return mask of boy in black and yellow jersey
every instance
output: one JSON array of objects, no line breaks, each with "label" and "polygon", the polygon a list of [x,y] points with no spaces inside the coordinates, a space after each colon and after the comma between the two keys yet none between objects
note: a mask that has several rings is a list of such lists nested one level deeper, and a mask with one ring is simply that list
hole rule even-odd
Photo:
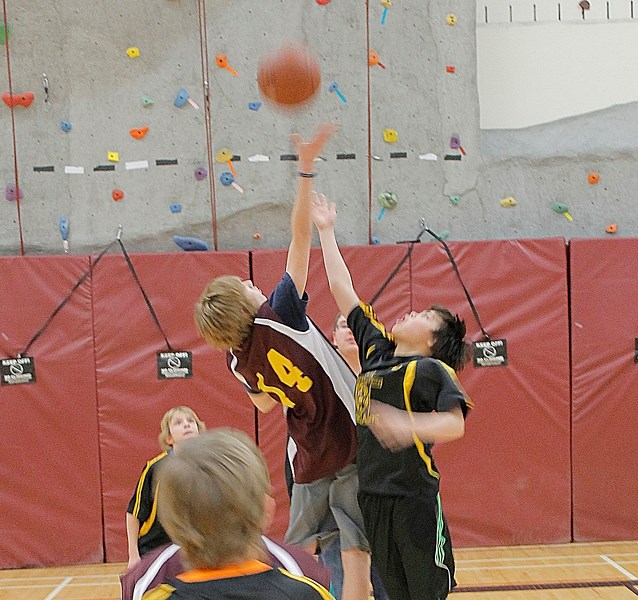
[{"label": "boy in black and yellow jersey", "polygon": [[467,355],[464,322],[443,307],[435,306],[421,312],[410,312],[397,321],[390,334],[377,319],[371,307],[362,303],[354,289],[350,274],[338,248],[334,233],[336,214],[335,205],[317,196],[313,201],[313,219],[319,232],[327,275],[332,293],[357,341],[362,371],[357,380],[355,394],[358,445],[359,501],[372,551],[372,559],[392,600],[443,600],[454,586],[454,563],[449,533],[441,508],[439,493],[439,475],[430,450],[435,442],[449,441],[463,437],[465,416],[472,406],[457,380],[454,369],[463,368]]},{"label": "boy in black and yellow jersey", "polygon": [[205,431],[205,424],[189,406],[176,406],[165,412],[160,422],[160,431],[158,440],[163,452],[147,462],[140,476],[127,508],[126,521],[129,560],[128,569],[132,568],[139,563],[143,555],[171,541],[157,517],[157,504],[156,491],[157,487],[156,472],[158,467],[168,454],[173,452],[182,441]]},{"label": "boy in black and yellow jersey", "polygon": [[270,483],[265,460],[255,444],[245,433],[223,427],[184,442],[176,454],[165,459],[159,470],[158,506],[160,518],[170,536],[181,548],[182,558],[188,570],[171,580],[144,594],[143,600],[202,600],[206,598],[244,600],[266,598],[274,600],[333,600],[328,591],[318,583],[302,575],[295,575],[283,568],[274,568],[266,563],[267,557],[261,533],[267,516],[266,500],[270,492]]}]

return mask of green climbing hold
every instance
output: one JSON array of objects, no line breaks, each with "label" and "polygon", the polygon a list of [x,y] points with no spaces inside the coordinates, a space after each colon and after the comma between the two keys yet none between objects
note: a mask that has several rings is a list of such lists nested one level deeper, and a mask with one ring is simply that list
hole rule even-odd
[{"label": "green climbing hold", "polygon": [[142,103],[144,107],[146,107],[150,106],[154,103],[152,99],[148,97],[144,96],[142,98]]},{"label": "green climbing hold", "polygon": [[5,44],[7,39],[10,37],[11,33],[11,25],[7,23],[7,27],[5,31],[5,28],[4,23],[0,25],[0,44]]}]

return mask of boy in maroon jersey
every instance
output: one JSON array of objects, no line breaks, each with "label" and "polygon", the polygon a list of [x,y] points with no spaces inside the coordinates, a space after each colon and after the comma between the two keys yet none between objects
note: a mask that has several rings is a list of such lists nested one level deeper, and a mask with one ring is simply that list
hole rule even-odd
[{"label": "boy in maroon jersey", "polygon": [[281,403],[285,410],[290,438],[288,450],[294,478],[287,542],[299,544],[314,553],[317,537],[331,512],[340,532],[344,573],[343,600],[368,600],[370,566],[369,547],[364,532],[362,516],[356,498],[358,479],[355,462],[356,448],[353,393],[355,377],[347,364],[306,316],[307,296],[305,292],[312,234],[311,203],[313,195],[313,163],[334,131],[334,125],[323,124],[312,140],[304,143],[298,135],[292,136],[299,155],[299,185],[291,216],[291,242],[289,247],[285,274],[268,299],[249,281],[243,281],[234,276],[219,277],[208,284],[196,305],[195,320],[201,335],[214,347],[227,350],[228,367],[242,383],[256,407],[266,413]]}]

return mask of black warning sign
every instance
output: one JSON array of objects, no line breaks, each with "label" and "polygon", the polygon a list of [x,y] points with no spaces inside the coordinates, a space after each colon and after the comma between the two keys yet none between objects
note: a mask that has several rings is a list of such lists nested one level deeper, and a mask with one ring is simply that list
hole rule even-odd
[{"label": "black warning sign", "polygon": [[175,352],[157,352],[158,379],[180,379],[192,377],[192,352],[188,351],[179,351]]},{"label": "black warning sign", "polygon": [[17,358],[8,358],[0,360],[0,376],[2,385],[10,385],[34,383],[36,382],[34,361],[33,357],[21,357]]},{"label": "black warning sign", "polygon": [[508,362],[507,351],[507,344],[505,339],[492,340],[479,342],[473,342],[474,358],[474,367],[480,367],[507,366]]}]

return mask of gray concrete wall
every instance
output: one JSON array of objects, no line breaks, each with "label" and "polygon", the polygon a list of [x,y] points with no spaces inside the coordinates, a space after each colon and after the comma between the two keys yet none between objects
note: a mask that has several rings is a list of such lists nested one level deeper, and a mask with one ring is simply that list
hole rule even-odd
[{"label": "gray concrete wall", "polygon": [[[0,48],[0,92],[9,92],[9,72],[14,94],[33,91],[36,99],[29,108],[18,106],[13,113],[0,104],[0,184],[15,185],[16,179],[25,196],[19,204],[0,198],[0,254],[20,254],[22,237],[25,254],[63,252],[58,220],[64,214],[70,221],[70,252],[91,252],[113,241],[119,223],[123,225],[126,247],[133,251],[181,251],[172,241],[173,234],[198,237],[219,250],[287,246],[289,214],[294,194],[296,165],[279,157],[293,152],[288,135],[295,130],[308,137],[318,122],[329,120],[341,124],[318,166],[317,188],[339,203],[339,243],[366,244],[374,237],[384,244],[416,237],[422,216],[431,228],[459,240],[562,236],[567,238],[602,236],[607,222],[622,221],[618,235],[635,235],[638,216],[634,204],[636,137],[632,132],[636,106],[629,105],[520,131],[480,131],[476,75],[476,7],[471,2],[457,3],[403,0],[393,3],[382,25],[383,6],[375,1],[334,0],[323,7],[312,0],[206,0],[109,1],[102,2],[7,0],[6,18],[11,26],[8,68],[6,48]],[[288,41],[308,45],[321,58],[322,88],[313,105],[297,115],[280,113],[265,104],[255,112],[247,104],[261,101],[255,79],[260,55]],[[220,183],[219,177],[229,166],[215,161],[216,152],[225,147],[240,159],[233,162],[243,194]],[[386,190],[397,194],[398,205],[379,219],[378,195]],[[186,89],[199,108],[172,105],[180,87]],[[225,53],[237,76],[215,65],[215,54]],[[209,85],[211,134],[207,136],[204,81]],[[386,68],[368,67],[368,49],[375,49]],[[551,210],[556,200],[568,205],[573,221]],[[390,144],[383,140],[383,129],[396,129],[399,141]],[[595,187],[587,184],[587,172],[600,171],[602,181]],[[128,130],[148,126],[146,138],[134,140]],[[518,200],[516,207],[503,208],[498,201],[511,195]],[[48,76],[50,105],[44,104],[43,72]],[[458,135],[466,154],[450,147],[451,136]],[[148,161],[148,168],[127,170],[127,162]],[[197,182],[193,171],[208,168],[210,178]],[[335,80],[348,103],[327,88]],[[84,174],[66,174],[65,166],[83,167]],[[118,203],[110,195],[117,187],[126,193]],[[139,47],[140,58],[128,58],[128,47]],[[270,157],[268,162],[249,162],[257,153]],[[108,151],[119,152],[119,163],[108,162]],[[73,124],[70,132],[60,130],[62,119]],[[177,164],[159,166],[156,161],[177,159]],[[450,12],[458,18],[453,26],[445,20]],[[113,171],[94,170],[103,165],[116,165]],[[172,213],[169,206],[180,203],[182,212]],[[144,107],[142,97],[152,98],[153,105]],[[53,172],[33,170],[53,166]]]}]

